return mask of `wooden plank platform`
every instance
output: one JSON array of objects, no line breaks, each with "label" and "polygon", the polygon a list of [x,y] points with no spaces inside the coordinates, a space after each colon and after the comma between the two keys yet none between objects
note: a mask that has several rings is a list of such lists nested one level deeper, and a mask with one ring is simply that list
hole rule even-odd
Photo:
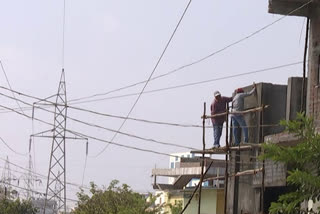
[{"label": "wooden plank platform", "polygon": [[[200,154],[204,153],[205,154],[227,154],[227,147],[225,146],[223,147],[217,148],[213,148],[207,149],[203,151],[204,150],[195,150],[191,151],[191,153]],[[233,146],[229,147],[229,150],[232,151],[246,151],[248,150],[257,149],[261,148],[261,144],[257,144],[243,143],[245,144],[241,144],[238,146]]]}]

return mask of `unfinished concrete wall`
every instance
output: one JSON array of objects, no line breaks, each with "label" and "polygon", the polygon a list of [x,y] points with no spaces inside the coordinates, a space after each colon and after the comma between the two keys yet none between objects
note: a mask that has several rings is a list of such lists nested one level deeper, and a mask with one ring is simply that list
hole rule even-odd
[{"label": "unfinished concrete wall", "polygon": [[[301,77],[292,77],[288,79],[287,96],[286,118],[286,120],[293,120],[295,119],[298,112],[305,109],[305,107],[302,107],[302,90],[303,78]],[[305,95],[303,96],[306,96],[306,92],[305,90]]]},{"label": "unfinished concrete wall", "polygon": [[[263,143],[264,136],[281,132],[285,129],[278,125],[280,121],[286,118],[286,107],[287,85],[276,85],[268,83],[258,83],[256,93],[251,96],[245,98],[245,109],[250,109],[264,105],[268,105],[270,106],[262,111],[249,113],[244,115],[248,127],[249,135],[249,143]],[[228,190],[227,213],[234,214],[246,213],[251,214],[259,213],[262,209],[261,202],[261,182],[262,178],[258,175],[249,175],[238,177],[229,177]],[[233,151],[231,155],[229,174],[235,174],[236,172],[259,168],[263,166],[258,166],[256,160],[257,154],[255,150],[250,151]],[[279,169],[279,172],[274,169],[271,164],[267,163],[266,166],[266,176],[270,178],[268,182],[269,185],[273,185],[273,181],[283,180],[283,168]],[[245,91],[251,91],[252,85],[244,88]],[[234,142],[231,131],[231,141]],[[276,177],[279,173],[279,179]]]},{"label": "unfinished concrete wall", "polygon": [[[261,143],[266,135],[274,134],[282,132],[285,128],[278,126],[279,121],[286,118],[286,107],[287,85],[276,85],[269,83],[258,83],[256,93],[250,96],[245,98],[245,110],[257,107],[264,105],[270,106],[263,111],[251,112],[244,115],[248,127],[249,137],[249,143]],[[252,89],[252,85],[244,88],[245,91],[249,91]],[[234,143],[233,134],[231,129],[231,142]]]}]

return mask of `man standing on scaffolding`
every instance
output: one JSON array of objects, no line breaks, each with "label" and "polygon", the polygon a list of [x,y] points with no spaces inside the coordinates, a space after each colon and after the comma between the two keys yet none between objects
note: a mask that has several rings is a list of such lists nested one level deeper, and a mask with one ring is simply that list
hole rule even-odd
[{"label": "man standing on scaffolding", "polygon": [[[211,115],[219,114],[221,113],[225,113],[226,111],[226,105],[230,102],[232,101],[232,97],[222,97],[219,91],[215,91],[214,94],[215,99],[214,100],[211,105]],[[213,126],[214,142],[214,148],[219,148],[220,146],[220,140],[222,133],[223,125],[224,121],[225,123],[226,115],[221,115],[223,116],[219,116],[211,118]]]},{"label": "man standing on scaffolding", "polygon": [[[241,140],[241,136],[239,132],[242,129],[244,136],[244,143],[248,143],[248,128],[244,119],[244,115],[240,113],[236,113],[231,115],[232,127],[235,145],[237,146],[239,145]],[[232,101],[232,111],[230,112],[240,112],[244,110],[244,98],[251,95],[255,92],[256,88],[256,86],[254,83],[252,90],[249,92],[243,92],[245,91],[241,88],[236,89],[236,94],[234,97]]]}]

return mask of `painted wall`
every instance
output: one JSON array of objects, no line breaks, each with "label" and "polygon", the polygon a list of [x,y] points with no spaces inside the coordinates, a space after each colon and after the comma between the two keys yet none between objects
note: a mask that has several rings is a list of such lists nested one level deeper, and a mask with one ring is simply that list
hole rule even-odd
[{"label": "painted wall", "polygon": [[[223,214],[224,201],[224,197],[223,190],[211,189],[203,189],[202,191],[202,195],[201,200],[202,198],[201,205],[201,214],[217,214],[221,213],[221,208]],[[199,195],[197,193],[194,198],[192,200],[189,206],[185,212],[185,214],[193,214],[198,212],[198,199]],[[189,198],[192,193],[191,192],[189,193],[185,193],[184,201],[184,205],[188,202]],[[219,209],[219,212],[216,211]]]}]

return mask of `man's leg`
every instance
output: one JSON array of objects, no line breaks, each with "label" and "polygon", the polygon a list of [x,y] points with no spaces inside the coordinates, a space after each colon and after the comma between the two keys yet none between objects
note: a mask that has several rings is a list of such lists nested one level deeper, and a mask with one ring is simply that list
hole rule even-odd
[{"label": "man's leg", "polygon": [[239,123],[238,123],[235,115],[234,114],[231,118],[232,122],[232,127],[234,139],[235,142],[234,142],[236,146],[240,144],[240,141],[238,129]]},{"label": "man's leg", "polygon": [[216,125],[215,123],[214,130],[214,147],[220,147],[220,140],[222,133],[223,123],[221,124],[222,123],[217,123]]},{"label": "man's leg", "polygon": [[237,121],[240,125],[243,131],[244,137],[244,143],[248,143],[248,128],[245,120],[244,119],[243,115],[238,115],[237,117]]},{"label": "man's leg", "polygon": [[218,147],[219,145],[220,138],[221,136],[221,132],[219,126],[219,124],[215,123],[217,124],[213,124],[214,138],[214,147]]}]

